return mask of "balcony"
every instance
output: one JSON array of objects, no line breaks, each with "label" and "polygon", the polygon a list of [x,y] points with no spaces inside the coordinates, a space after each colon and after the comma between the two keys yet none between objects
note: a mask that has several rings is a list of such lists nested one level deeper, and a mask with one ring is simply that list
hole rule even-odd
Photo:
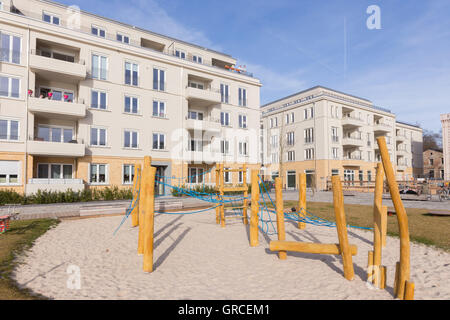
[{"label": "balcony", "polygon": [[68,157],[81,157],[85,156],[85,144],[75,143],[64,143],[58,142],[30,140],[27,145],[27,151],[30,155],[39,156],[45,156]]},{"label": "balcony", "polygon": [[409,155],[409,153],[406,149],[400,148],[402,149],[399,149],[395,152],[397,152],[397,156],[404,156],[402,157]]},{"label": "balcony", "polygon": [[42,75],[46,78],[54,80],[59,80],[66,81],[71,79],[74,80],[82,80],[86,78],[87,72],[86,66],[85,66],[83,61],[77,61],[71,62],[48,57],[42,56],[40,50],[32,50],[30,57],[29,64],[31,69],[35,71],[39,71],[41,76]]},{"label": "balcony", "polygon": [[78,99],[77,103],[73,102],[67,102],[54,100],[50,100],[46,98],[29,98],[29,111],[37,115],[46,117],[59,118],[74,120],[81,119],[86,116],[86,107],[83,100]]},{"label": "balcony", "polygon": [[342,140],[342,144],[343,146],[358,147],[362,147],[364,146],[364,142],[362,139],[358,138],[348,137],[344,137]]},{"label": "balcony", "polygon": [[202,89],[194,88],[189,86],[187,87],[186,88],[186,98],[197,106],[197,105],[204,106],[208,106],[214,104],[220,104],[221,102],[221,95],[219,90],[209,89]]},{"label": "balcony", "polygon": [[219,120],[213,119],[209,121],[205,120],[200,120],[190,119],[186,117],[186,130],[202,131],[214,133],[220,133],[221,129],[221,125]]},{"label": "balcony", "polygon": [[43,191],[64,192],[70,189],[75,192],[84,190],[84,183],[82,179],[29,179],[28,183],[26,186],[26,194],[28,195],[35,194],[39,190]]},{"label": "balcony", "polygon": [[217,157],[215,157],[209,150],[206,150],[202,151],[186,151],[184,154],[184,158],[183,160],[190,163],[207,163],[209,164],[217,162]]},{"label": "balcony", "polygon": [[405,142],[407,138],[406,137],[406,136],[402,134],[398,134],[397,136],[396,134],[396,141],[397,143],[401,143]]},{"label": "balcony", "polygon": [[391,132],[391,130],[392,128],[388,125],[381,122],[379,123],[374,123],[374,132],[377,134],[383,134]]},{"label": "balcony", "polygon": [[343,121],[342,122],[343,127],[352,128],[364,127],[364,121],[358,118],[350,116],[346,116],[344,115],[341,121]]},{"label": "balcony", "polygon": [[398,162],[397,165],[397,170],[400,171],[406,171],[407,167],[405,163],[403,162]]}]

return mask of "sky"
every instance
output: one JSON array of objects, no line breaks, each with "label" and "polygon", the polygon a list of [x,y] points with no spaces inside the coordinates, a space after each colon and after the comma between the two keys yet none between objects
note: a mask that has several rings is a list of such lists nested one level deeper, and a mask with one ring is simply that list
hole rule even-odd
[{"label": "sky", "polygon": [[[231,55],[238,60],[237,65],[246,65],[248,71],[261,80],[261,105],[316,85],[321,85],[371,100],[375,105],[387,108],[397,115],[398,120],[420,125],[425,129],[437,132],[441,129],[440,114],[450,113],[450,1],[444,0],[256,0],[201,1],[194,0],[59,0],[60,3],[79,6],[83,10],[223,52]],[[373,12],[366,13],[370,5],[377,5],[380,9],[381,29],[369,29],[366,24]]]}]

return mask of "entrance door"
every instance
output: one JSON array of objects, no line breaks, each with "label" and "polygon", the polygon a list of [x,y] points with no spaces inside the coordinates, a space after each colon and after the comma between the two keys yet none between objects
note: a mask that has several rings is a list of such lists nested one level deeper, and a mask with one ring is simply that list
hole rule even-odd
[{"label": "entrance door", "polygon": [[287,188],[290,189],[295,189],[296,187],[296,172],[294,171],[288,171],[287,174]]},{"label": "entrance door", "polygon": [[165,166],[155,166],[156,168],[155,187],[155,194],[159,196],[161,196],[165,195],[165,184],[163,183],[170,183],[170,181],[167,181],[163,178],[165,178],[165,171],[167,167]]},{"label": "entrance door", "polygon": [[315,187],[315,180],[314,182],[315,175],[315,171],[313,170],[307,170],[305,171],[306,175],[306,180],[307,188],[311,188]]}]

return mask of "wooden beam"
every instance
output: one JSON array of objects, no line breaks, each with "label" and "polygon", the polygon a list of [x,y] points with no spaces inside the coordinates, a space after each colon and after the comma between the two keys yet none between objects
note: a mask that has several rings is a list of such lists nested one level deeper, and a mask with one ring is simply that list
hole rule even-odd
[{"label": "wooden beam", "polygon": [[385,137],[379,137],[377,140],[387,180],[392,201],[394,205],[399,226],[400,242],[400,267],[398,281],[398,288],[397,297],[402,298],[404,297],[405,283],[410,280],[410,240],[408,224],[408,218],[400,196],[399,189],[391,162],[389,153],[387,147]]},{"label": "wooden beam", "polygon": [[[298,208],[300,217],[305,216],[304,212],[307,208],[306,195],[306,174],[304,173],[300,173],[299,176],[299,193]],[[301,229],[305,229],[307,224],[303,222],[299,222],[298,224],[298,228]]]},{"label": "wooden beam", "polygon": [[[341,250],[339,244],[331,244],[309,243],[300,242],[280,241],[271,241],[269,247],[270,251],[286,251],[306,253],[316,254],[320,254],[341,255]],[[353,255],[357,254],[357,245],[349,245],[349,252]]]},{"label": "wooden beam", "polygon": [[248,225],[248,194],[247,175],[247,166],[245,163],[243,166],[243,187],[245,188],[244,192],[244,196],[243,221],[244,225]]},{"label": "wooden beam", "polygon": [[144,255],[143,268],[144,272],[153,272],[153,255],[154,233],[154,223],[155,187],[155,183],[156,167],[151,167],[147,169],[149,171],[147,180],[149,185],[146,189],[146,197],[147,199],[144,203]]},{"label": "wooden beam", "polygon": [[349,246],[345,213],[344,208],[344,203],[342,187],[341,181],[339,176],[332,176],[333,198],[334,208],[336,219],[336,226],[338,235],[340,250],[343,262],[344,273],[344,277],[348,280],[353,280],[354,276],[354,269],[353,265],[351,252]]},{"label": "wooden beam", "polygon": [[259,200],[260,192],[259,187],[258,170],[252,170],[251,175],[251,181],[252,185],[251,192],[251,210],[250,233],[250,246],[255,247],[259,245],[258,233],[259,213]]},{"label": "wooden beam", "polygon": [[415,286],[413,282],[407,281],[405,283],[405,291],[404,300],[414,300],[414,292]]},{"label": "wooden beam", "polygon": [[[140,180],[141,170],[141,165],[139,164],[135,164],[134,176],[133,189],[136,193],[136,197],[139,197],[141,184],[141,178]],[[133,210],[131,214],[132,218],[132,227],[135,227],[139,225],[139,199],[134,199],[133,203],[132,204]]]},{"label": "wooden beam", "polygon": [[368,254],[367,272],[367,281],[371,283],[373,283],[374,266],[373,265],[373,251],[369,251]]},{"label": "wooden beam", "polygon": [[[216,190],[219,190],[220,180],[220,168],[219,164],[216,164],[216,177],[215,175]],[[216,212],[216,224],[220,224],[220,207],[218,206],[215,208]],[[218,195],[217,198],[218,202],[220,199],[220,198]]]},{"label": "wooden beam", "polygon": [[[222,199],[223,199],[224,193],[224,165],[222,162],[220,165],[219,172],[220,176],[219,193]],[[224,207],[224,203],[222,203],[222,204],[220,207],[220,211],[221,227],[224,228],[225,228],[225,220]]]},{"label": "wooden beam", "polygon": [[373,282],[375,286],[379,288],[379,269],[381,265],[382,250],[382,241],[381,237],[382,227],[381,225],[382,221],[382,199],[383,195],[384,175],[382,164],[378,162],[376,173],[375,191],[374,195],[373,218],[374,227],[373,234],[373,249],[374,247],[373,256]]},{"label": "wooden beam", "polygon": [[[276,201],[275,201],[277,221],[277,226],[278,240],[283,242],[286,238],[285,234],[284,213],[284,207],[282,193],[282,182],[281,178],[276,178],[275,181],[275,193]],[[283,251],[279,251],[279,259],[284,260],[288,257],[286,251],[282,250]]]},{"label": "wooden beam", "polygon": [[145,208],[144,210],[144,205],[147,200],[147,193],[148,193],[147,189],[149,186],[148,182],[149,176],[149,169],[151,165],[152,159],[149,155],[144,158],[144,164],[143,168],[141,172],[141,187],[139,203],[139,218],[140,224],[139,222],[138,245],[138,254],[144,254],[144,214]]}]

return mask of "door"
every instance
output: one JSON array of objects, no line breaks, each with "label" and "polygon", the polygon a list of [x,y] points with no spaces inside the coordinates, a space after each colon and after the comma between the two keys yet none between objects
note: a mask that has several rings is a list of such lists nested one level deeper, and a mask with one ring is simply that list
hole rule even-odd
[{"label": "door", "polygon": [[296,172],[294,171],[288,171],[287,174],[287,188],[290,189],[295,189],[296,187]]},{"label": "door", "polygon": [[160,196],[165,195],[165,184],[163,183],[167,183],[165,180],[165,174],[166,166],[156,166],[155,188],[155,195]]}]

